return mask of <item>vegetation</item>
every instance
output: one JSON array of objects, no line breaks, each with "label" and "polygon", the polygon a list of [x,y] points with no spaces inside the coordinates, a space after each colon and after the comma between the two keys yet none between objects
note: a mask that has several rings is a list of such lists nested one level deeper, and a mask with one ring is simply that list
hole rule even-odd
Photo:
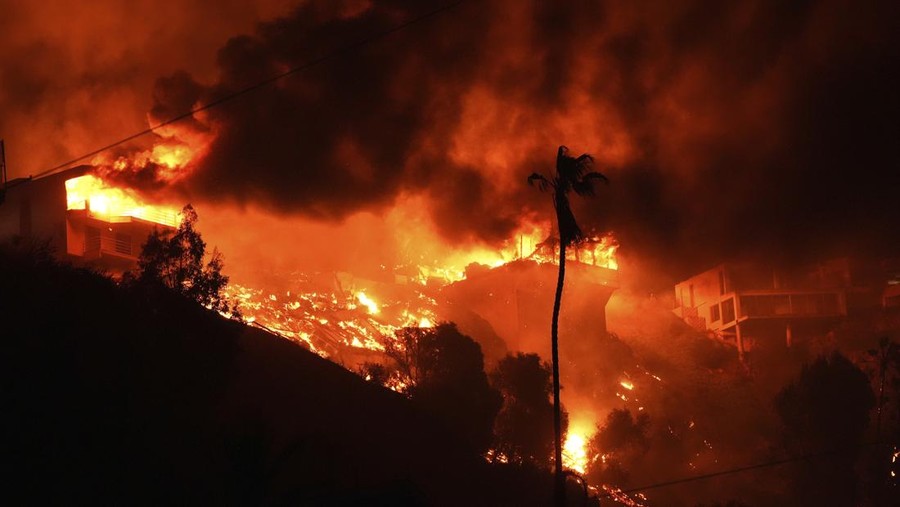
[{"label": "vegetation", "polygon": [[406,328],[397,332],[396,340],[389,341],[386,346],[386,355],[392,360],[395,373],[386,376],[398,378],[409,398],[442,420],[451,431],[457,432],[473,451],[483,455],[493,442],[493,423],[502,403],[501,395],[489,385],[484,370],[483,356],[479,345],[469,337],[460,333],[454,324],[445,323],[432,328]]},{"label": "vegetation", "polygon": [[[466,341],[450,325],[433,334],[439,353],[427,361],[429,389],[416,392],[427,410],[289,342],[219,316],[175,292],[134,290],[94,272],[58,263],[46,248],[24,242],[0,245],[0,288],[7,297],[0,307],[4,327],[0,371],[0,401],[4,408],[0,453],[7,475],[0,503],[28,504],[205,505],[533,505],[550,496],[552,477],[545,473],[489,465],[441,421],[426,400],[442,403],[463,399],[463,391],[486,384],[477,346]],[[443,367],[448,364],[469,366],[470,377],[458,386],[450,385],[462,376]]]},{"label": "vegetation", "polygon": [[608,182],[607,178],[601,174],[590,170],[593,165],[593,158],[587,154],[583,154],[576,158],[569,156],[567,147],[559,146],[556,161],[556,174],[550,178],[535,172],[528,177],[529,184],[536,184],[543,191],[551,191],[560,238],[558,277],[554,302],[551,327],[551,347],[553,382],[555,451],[554,456],[557,495],[556,501],[559,506],[565,502],[565,480],[562,468],[562,425],[560,391],[558,348],[558,338],[559,316],[565,276],[566,248],[582,239],[583,234],[576,221],[569,202],[568,194],[573,191],[578,195],[589,196],[594,194],[594,182],[599,181]]},{"label": "vegetation", "polygon": [[646,413],[639,413],[636,417],[627,409],[614,409],[607,416],[603,425],[598,425],[597,431],[589,443],[590,455],[604,455],[604,459],[595,461],[591,463],[587,474],[589,482],[596,484],[615,484],[621,486],[630,485],[629,471],[646,455],[650,445],[648,434],[650,419]]},{"label": "vegetation", "polygon": [[[494,424],[495,434],[495,450],[512,463],[527,464],[545,468],[554,449],[552,391],[551,370],[549,364],[541,362],[539,355],[518,353],[504,357],[490,375],[492,385],[502,393],[504,402]],[[567,414],[563,413],[563,427],[567,426]]]},{"label": "vegetation", "polygon": [[127,282],[150,288],[164,287],[215,311],[233,315],[239,319],[240,315],[236,306],[230,303],[224,293],[229,278],[222,273],[223,261],[221,254],[214,249],[208,262],[204,263],[206,255],[206,244],[196,226],[199,218],[192,205],[186,205],[182,211],[182,221],[175,232],[154,230],[149,236],[139,257],[137,273],[130,277]]},{"label": "vegetation", "polygon": [[[775,399],[775,409],[783,424],[784,445],[789,453],[795,455],[814,455],[818,458],[793,467],[792,479],[795,505],[857,505],[857,477],[854,466],[861,453],[864,432],[869,422],[870,411],[875,407],[875,398],[866,375],[842,354],[836,352],[828,356],[823,356],[803,368],[799,377],[779,392]],[[825,453],[829,459],[821,459]]]}]

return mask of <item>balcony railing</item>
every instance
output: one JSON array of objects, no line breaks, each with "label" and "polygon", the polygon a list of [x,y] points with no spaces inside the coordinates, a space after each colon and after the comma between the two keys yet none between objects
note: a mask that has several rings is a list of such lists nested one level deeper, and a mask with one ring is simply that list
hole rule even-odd
[{"label": "balcony railing", "polygon": [[89,234],[85,237],[84,252],[84,257],[98,257],[104,254],[109,254],[132,259],[137,259],[137,252],[131,236],[120,234],[113,236],[102,234]]},{"label": "balcony railing", "polygon": [[846,315],[846,310],[842,294],[836,291],[749,291],[739,293],[740,303],[740,313],[741,317],[758,318],[785,317],[825,317]]}]

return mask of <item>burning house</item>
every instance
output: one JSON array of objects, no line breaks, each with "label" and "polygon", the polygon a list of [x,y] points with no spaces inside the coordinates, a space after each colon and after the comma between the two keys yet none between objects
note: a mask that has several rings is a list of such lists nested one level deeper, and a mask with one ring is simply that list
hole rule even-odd
[{"label": "burning house", "polygon": [[41,178],[19,178],[3,183],[3,201],[0,205],[0,238],[20,236],[46,242],[58,258],[103,269],[113,273],[120,273],[134,266],[142,245],[152,230],[160,228],[174,229],[178,222],[177,210],[147,204],[134,192],[108,186],[95,174],[92,167],[83,165]]},{"label": "burning house", "polygon": [[[547,333],[550,326],[550,315],[557,275],[555,264],[522,259],[491,269],[469,274],[466,279],[446,287],[443,292],[453,306],[463,307],[485,321],[508,345],[523,350],[548,353]],[[586,262],[571,262],[567,267],[568,276],[564,291],[563,308],[560,325],[564,334],[580,340],[596,340],[607,334],[606,317],[606,305],[618,285],[618,271],[610,267],[590,264]]]},{"label": "burning house", "polygon": [[[510,350],[547,353],[547,339],[557,273],[554,252],[537,249],[529,255],[527,251],[505,252],[507,260],[490,264],[473,259],[463,271],[407,265],[386,271],[380,277],[359,275],[344,271],[325,273],[297,273],[279,275],[279,289],[269,286],[267,290],[236,284],[230,287],[231,297],[239,301],[246,320],[347,366],[375,360],[398,330],[405,327],[430,327],[442,321],[455,322],[463,332],[479,342],[488,362],[499,359]],[[615,258],[616,242],[611,236],[604,236],[573,251],[563,302],[564,309],[561,327],[567,335],[589,340],[606,334],[606,304],[618,285],[618,273]]]}]

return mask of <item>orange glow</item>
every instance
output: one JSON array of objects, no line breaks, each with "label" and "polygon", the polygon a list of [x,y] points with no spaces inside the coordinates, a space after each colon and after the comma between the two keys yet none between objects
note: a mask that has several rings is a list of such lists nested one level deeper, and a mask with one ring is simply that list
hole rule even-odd
[{"label": "orange glow", "polygon": [[563,463],[565,468],[573,470],[583,475],[586,472],[589,461],[588,448],[593,428],[588,421],[581,421],[577,422],[573,421],[570,425],[563,448]]},{"label": "orange glow", "polygon": [[150,161],[156,163],[160,168],[156,173],[166,181],[172,182],[183,176],[182,170],[193,158],[195,154],[194,150],[184,144],[157,144],[152,149],[149,157]]},{"label": "orange glow", "polygon": [[[529,259],[542,263],[558,263],[558,241],[554,241],[549,228],[533,225],[525,225],[515,234],[516,241],[511,250],[509,248],[504,252],[506,256]],[[619,245],[612,232],[604,235],[588,235],[578,244],[567,249],[567,259],[595,266],[615,270],[619,269],[616,255]]]},{"label": "orange glow", "polygon": [[[401,202],[386,218],[361,216],[351,220],[359,222],[347,227],[347,241],[383,241],[388,252],[392,247],[391,236],[402,254],[394,256],[401,264],[389,265],[388,257],[381,259],[381,272],[389,276],[381,281],[357,279],[350,273],[343,273],[345,267],[372,261],[365,257],[349,257],[332,266],[323,267],[322,272],[342,273],[338,279],[329,277],[326,283],[312,282],[295,287],[292,293],[272,294],[252,282],[246,286],[232,284],[233,296],[240,300],[242,313],[248,321],[293,341],[299,342],[322,356],[335,358],[347,353],[382,352],[398,330],[407,327],[430,328],[445,319],[437,299],[443,287],[466,278],[466,269],[474,263],[490,270],[518,260],[550,264],[557,262],[549,224],[539,226],[527,220],[509,240],[496,247],[471,243],[460,246],[448,245],[429,224],[406,211],[422,208],[417,201]],[[589,238],[577,248],[570,249],[573,261],[604,268],[616,268],[615,256],[618,245],[614,237],[609,234]],[[335,234],[334,229],[320,230],[316,225],[306,228],[306,235]],[[278,235],[278,229],[274,228],[264,236]],[[319,253],[313,256],[335,255],[333,251]],[[222,221],[231,225],[232,218]]]},{"label": "orange glow", "polygon": [[[377,297],[384,302],[379,303],[370,291],[333,292],[311,287],[299,293],[288,292],[278,295],[236,284],[230,284],[226,290],[228,296],[239,302],[239,307],[247,323],[260,327],[292,341],[301,343],[322,357],[334,357],[343,351],[336,347],[345,347],[349,350],[384,352],[387,340],[393,340],[396,332],[405,327],[433,327],[437,319],[435,312],[436,301],[414,290],[418,285],[409,286],[414,292],[412,297],[394,300]],[[403,385],[397,384],[392,388],[403,389]]]},{"label": "orange glow", "polygon": [[67,180],[65,184],[67,196],[67,210],[85,210],[97,217],[107,221],[116,221],[124,217],[135,218],[176,228],[179,222],[179,212],[173,208],[151,205],[143,202],[136,193],[126,189],[115,188],[107,185],[103,180],[93,175],[89,174]]},{"label": "orange glow", "polygon": [[[558,241],[554,242],[549,227],[527,224],[520,227],[510,240],[506,241],[500,248],[492,248],[484,246],[475,246],[445,254],[439,265],[423,265],[417,267],[420,273],[419,282],[425,284],[430,279],[438,279],[447,284],[465,279],[465,268],[473,263],[495,268],[516,260],[524,259],[544,264],[558,264]],[[567,248],[567,259],[581,263],[614,270],[619,270],[616,255],[619,245],[613,234],[609,233],[605,235],[592,235],[576,246]]]},{"label": "orange glow", "polygon": [[374,315],[378,314],[380,312],[378,304],[372,299],[363,292],[357,292],[356,297],[360,304],[361,304],[367,308],[369,314]]}]

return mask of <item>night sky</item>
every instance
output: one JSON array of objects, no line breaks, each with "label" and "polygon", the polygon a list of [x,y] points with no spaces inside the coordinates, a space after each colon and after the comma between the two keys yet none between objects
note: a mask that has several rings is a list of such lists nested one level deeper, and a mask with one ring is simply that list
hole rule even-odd
[{"label": "night sky", "polygon": [[552,214],[548,199],[524,184],[532,171],[551,172],[558,144],[592,154],[612,184],[576,210],[584,228],[614,229],[624,253],[662,264],[676,277],[728,257],[764,255],[787,262],[846,253],[890,253],[900,247],[900,100],[900,5],[896,2],[735,2],[701,1],[644,3],[584,1],[469,0],[394,33],[333,57],[335,51],[449,3],[429,1],[223,1],[211,9],[208,2],[141,1],[39,2],[0,0],[0,137],[5,138],[10,177],[37,173],[166,119],[323,56],[327,61],[159,132],[190,143],[208,143],[208,150],[178,183],[179,190],[197,198],[233,204],[251,204],[274,213],[334,221],[361,211],[387,212],[401,195],[422,196],[422,212],[448,241],[457,243],[507,240],[523,218]]}]

